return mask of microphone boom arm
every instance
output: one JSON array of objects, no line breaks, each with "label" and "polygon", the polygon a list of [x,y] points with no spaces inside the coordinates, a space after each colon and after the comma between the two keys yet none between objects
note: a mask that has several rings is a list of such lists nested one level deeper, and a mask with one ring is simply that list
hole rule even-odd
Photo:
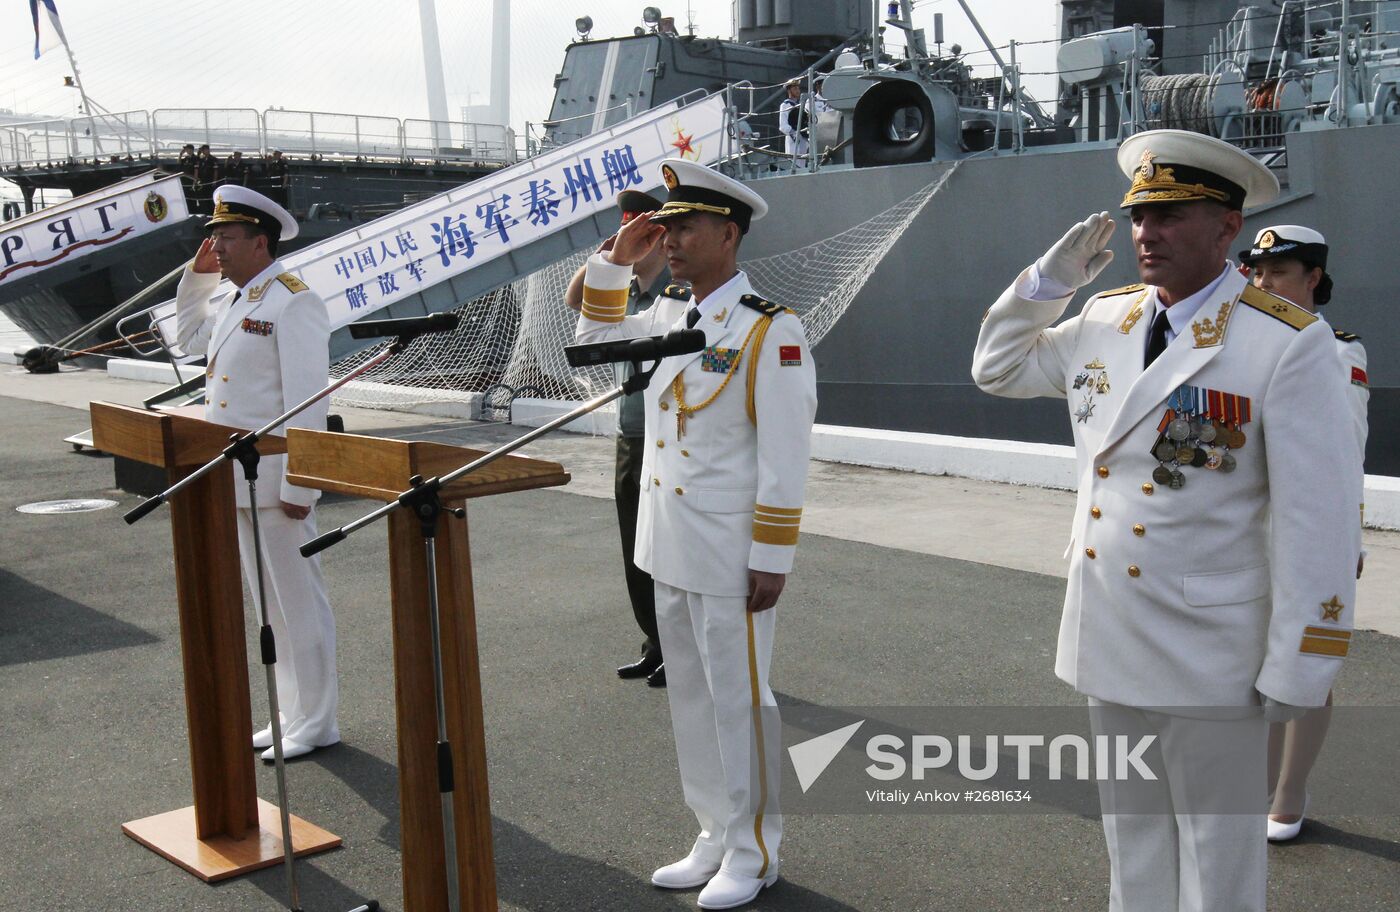
[{"label": "microphone boom arm", "polygon": [[458,468],[444,475],[424,480],[419,475],[410,480],[411,487],[400,493],[397,498],[338,528],[331,530],[300,546],[302,557],[310,557],[343,540],[355,532],[381,519],[401,506],[419,513],[422,506],[434,504],[442,487],[507,455],[554,430],[623,396],[644,390],[661,362],[654,361],[649,369],[643,370],[639,361],[632,361],[633,375],[615,388],[601,395]]}]

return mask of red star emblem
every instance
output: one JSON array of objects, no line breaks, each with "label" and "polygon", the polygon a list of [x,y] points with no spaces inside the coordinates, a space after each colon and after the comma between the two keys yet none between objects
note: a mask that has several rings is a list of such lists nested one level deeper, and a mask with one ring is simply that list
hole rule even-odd
[{"label": "red star emblem", "polygon": [[678,149],[679,154],[683,157],[687,154],[694,154],[694,149],[692,145],[693,135],[687,136],[677,129],[677,140],[671,145]]}]

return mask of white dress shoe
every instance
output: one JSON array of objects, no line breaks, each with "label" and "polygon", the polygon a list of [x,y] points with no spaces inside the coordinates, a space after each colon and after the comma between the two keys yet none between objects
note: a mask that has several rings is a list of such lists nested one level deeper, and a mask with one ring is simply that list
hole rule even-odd
[{"label": "white dress shoe", "polygon": [[[331,745],[311,745],[284,737],[282,742],[283,754],[284,759],[290,759],[306,755],[317,749]],[[262,760],[269,763],[275,762],[275,750],[269,746],[261,755]]]},{"label": "white dress shoe", "polygon": [[704,886],[720,871],[719,862],[709,862],[692,855],[680,861],[656,869],[652,876],[652,884],[666,889],[681,890]]},{"label": "white dress shoe", "polygon": [[773,885],[778,879],[778,873],[775,869],[764,878],[741,875],[722,870],[714,876],[700,893],[697,901],[700,908],[708,910],[720,910],[736,908],[754,900],[762,889]]},{"label": "white dress shoe", "polygon": [[252,746],[255,751],[261,751],[270,748],[273,742],[272,737],[272,728],[270,724],[266,727],[252,735]]},{"label": "white dress shoe", "polygon": [[1271,842],[1282,842],[1291,841],[1299,835],[1307,811],[1308,801],[1305,796],[1304,807],[1297,820],[1291,823],[1278,822],[1269,817],[1267,821],[1267,839]]}]

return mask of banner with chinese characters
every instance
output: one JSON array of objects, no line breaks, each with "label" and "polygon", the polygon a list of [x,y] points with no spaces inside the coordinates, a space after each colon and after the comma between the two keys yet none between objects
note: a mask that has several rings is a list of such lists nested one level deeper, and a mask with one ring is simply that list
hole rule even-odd
[{"label": "banner with chinese characters", "polygon": [[74,261],[94,251],[179,223],[189,215],[178,175],[164,177],[158,172],[149,172],[5,223],[0,223],[0,285],[35,276],[52,267]]},{"label": "banner with chinese characters", "polygon": [[618,192],[633,188],[647,190],[659,185],[658,162],[681,155],[707,164],[718,159],[723,119],[723,98],[715,96],[682,108],[669,104],[576,142],[528,160],[331,239],[288,258],[287,266],[325,299],[332,328],[343,326],[372,312],[613,206]]}]

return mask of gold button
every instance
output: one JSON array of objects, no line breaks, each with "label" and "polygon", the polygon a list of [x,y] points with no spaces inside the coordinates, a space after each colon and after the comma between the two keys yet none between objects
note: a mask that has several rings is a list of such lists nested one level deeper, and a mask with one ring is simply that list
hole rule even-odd
[{"label": "gold button", "polygon": [[660,402],[660,408],[664,411],[669,410],[669,404],[666,402]]},{"label": "gold button", "polygon": [[221,408],[226,408],[227,404],[226,401],[220,401],[219,405],[220,405]]},{"label": "gold button", "polygon": [[1133,531],[1135,535],[1140,537],[1145,535],[1145,526],[1141,524],[1135,524],[1133,527]]},{"label": "gold button", "polygon": [[1102,513],[1100,509],[1096,506],[1091,507],[1090,514],[1092,518],[1097,519],[1101,518]]},{"label": "gold button", "polygon": [[223,375],[221,378],[223,382],[228,383],[229,379],[228,375]]},{"label": "gold button", "polygon": [[1091,547],[1085,549],[1085,553],[1088,558],[1092,560],[1096,558],[1096,551]]},{"label": "gold button", "polygon": [[1141,572],[1139,567],[1136,565],[1130,565],[1127,572],[1129,576],[1135,578],[1139,577]]},{"label": "gold button", "polygon": [[653,479],[654,483],[656,486],[660,486],[661,484],[660,480],[658,479]]},{"label": "gold button", "polygon": [[664,448],[665,444],[664,440],[657,440],[656,444],[658,448]]},{"label": "gold button", "polygon": [[1109,467],[1100,465],[1097,469],[1097,473],[1101,478],[1105,478],[1109,476],[1110,472]]},{"label": "gold button", "polygon": [[681,495],[684,493],[683,488],[678,486],[674,489],[676,494]]},{"label": "gold button", "polygon": [[213,374],[212,369],[206,371],[206,377],[211,378],[213,377]]},{"label": "gold button", "polygon": [[1141,486],[1144,494],[1150,497],[1154,492],[1154,487],[1152,483],[1145,483]]},{"label": "gold button", "polygon": [[689,451],[683,449],[680,454],[684,457],[689,457],[690,455]]}]

